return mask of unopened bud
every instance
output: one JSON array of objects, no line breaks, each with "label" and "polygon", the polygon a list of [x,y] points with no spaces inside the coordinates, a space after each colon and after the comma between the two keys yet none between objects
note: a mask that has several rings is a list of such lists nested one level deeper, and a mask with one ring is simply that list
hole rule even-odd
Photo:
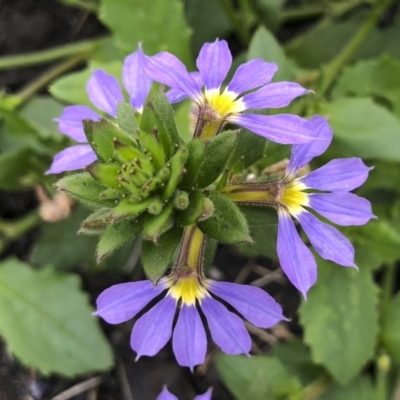
[{"label": "unopened bud", "polygon": [[208,198],[205,198],[204,200],[203,207],[202,211],[198,219],[198,221],[203,221],[209,218],[213,215],[215,209],[214,206],[213,202]]},{"label": "unopened bud", "polygon": [[189,203],[189,196],[187,192],[178,190],[179,191],[176,191],[174,202],[174,207],[180,210],[184,210],[188,207]]},{"label": "unopened bud", "polygon": [[163,203],[159,198],[155,198],[148,207],[148,212],[151,214],[156,215],[160,213],[162,211],[163,207]]}]

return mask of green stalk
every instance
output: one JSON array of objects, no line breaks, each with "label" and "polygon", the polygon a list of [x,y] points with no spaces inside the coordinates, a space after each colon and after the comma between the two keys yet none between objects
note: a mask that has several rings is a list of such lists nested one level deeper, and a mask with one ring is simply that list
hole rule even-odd
[{"label": "green stalk", "polygon": [[338,55],[324,68],[321,86],[318,93],[324,94],[328,91],[338,74],[347,62],[348,62],[355,52],[365,40],[380,18],[390,5],[393,0],[378,0],[369,17],[354,36],[350,40]]},{"label": "green stalk", "polygon": [[83,41],[76,43],[64,45],[50,49],[18,55],[0,57],[0,70],[12,69],[36,65],[49,62],[71,56],[81,55],[85,54],[87,58],[96,48],[98,46],[104,43],[109,37],[102,37],[94,39]]},{"label": "green stalk", "polygon": [[320,396],[327,388],[332,382],[332,379],[327,375],[322,375],[310,384],[307,386],[305,388],[304,394],[301,400],[315,400],[319,398]]},{"label": "green stalk", "polygon": [[242,43],[243,45],[247,45],[249,42],[250,38],[249,33],[247,29],[239,17],[230,0],[219,0],[221,5],[225,11],[226,14],[230,20],[237,34],[239,39]]},{"label": "green stalk", "polygon": [[59,63],[47,70],[41,75],[37,78],[30,82],[18,92],[14,95],[10,96],[12,99],[14,107],[18,107],[26,101],[40,90],[46,86],[53,80],[78,64],[86,60],[88,55],[82,54],[77,56],[67,59]]},{"label": "green stalk", "polygon": [[10,242],[17,239],[21,236],[29,231],[38,225],[41,221],[40,217],[37,210],[36,210],[17,220],[8,221],[6,220],[0,219],[0,254]]}]

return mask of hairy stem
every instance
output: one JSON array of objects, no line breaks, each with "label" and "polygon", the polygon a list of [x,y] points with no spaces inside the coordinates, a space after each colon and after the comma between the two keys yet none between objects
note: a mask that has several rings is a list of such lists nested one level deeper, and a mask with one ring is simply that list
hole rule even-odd
[{"label": "hairy stem", "polygon": [[0,57],[0,70],[25,67],[42,64],[70,56],[83,55],[83,54],[89,57],[96,48],[98,46],[108,39],[108,37],[103,37],[60,46],[49,49],[18,55]]}]

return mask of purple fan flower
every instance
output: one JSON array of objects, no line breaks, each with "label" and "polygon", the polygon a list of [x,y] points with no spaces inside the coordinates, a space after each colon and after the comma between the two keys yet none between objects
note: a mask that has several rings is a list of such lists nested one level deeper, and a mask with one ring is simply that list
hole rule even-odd
[{"label": "purple fan flower", "polygon": [[[321,221],[303,207],[310,208],[336,224],[344,226],[366,224],[370,219],[375,217],[372,212],[370,201],[349,192],[365,182],[371,169],[366,166],[360,158],[351,158],[335,159],[306,175],[299,178],[294,177],[297,171],[326,150],[332,139],[333,133],[326,120],[319,116],[315,116],[311,120],[319,137],[326,140],[293,146],[289,163],[281,183],[281,191],[278,208],[278,237],[277,250],[281,265],[283,269],[291,281],[302,293],[305,298],[308,290],[316,281],[317,271],[316,262],[311,252],[301,239],[292,220],[291,215],[299,222],[317,253],[323,258],[344,266],[357,268],[354,262],[354,249],[351,243],[339,230]],[[326,193],[306,193],[305,189],[315,189]]]},{"label": "purple fan flower", "polygon": [[[369,201],[349,192],[364,183],[368,176],[370,169],[358,158],[350,158],[336,159],[302,177],[296,177],[296,173],[315,157],[321,155],[328,147],[333,137],[333,133],[326,120],[318,115],[309,120],[313,124],[316,134],[322,139],[306,144],[292,146],[291,156],[283,178],[265,183],[250,183],[228,187],[224,191],[236,203],[274,205],[278,210],[278,227],[277,250],[282,268],[290,280],[305,297],[308,290],[316,282],[317,268],[315,259],[309,248],[304,244],[296,229],[292,216],[300,223],[315,250],[322,258],[333,261],[343,266],[357,268],[354,262],[354,248],[346,237],[337,229],[321,221],[305,208],[310,208],[336,224],[344,226],[365,224],[374,216]],[[307,189],[317,189],[319,193],[308,193]]]},{"label": "purple fan flower", "polygon": [[[179,400],[176,396],[169,392],[166,386],[164,386],[162,391],[158,396],[156,400]],[[194,397],[194,400],[211,400],[212,390],[212,388],[210,388],[204,394],[200,395]]]},{"label": "purple fan flower", "polygon": [[146,71],[154,80],[172,88],[166,95],[171,103],[180,101],[187,97],[191,98],[199,107],[199,119],[196,129],[195,136],[209,137],[217,134],[226,122],[234,123],[250,130],[268,139],[282,144],[305,143],[315,139],[314,131],[310,122],[295,115],[285,114],[267,116],[242,112],[251,109],[278,108],[287,106],[293,99],[311,92],[294,82],[271,83],[271,79],[278,68],[276,64],[266,62],[261,59],[255,59],[247,62],[239,67],[227,87],[221,91],[221,86],[232,64],[232,57],[226,41],[216,41],[212,43],[207,43],[203,45],[196,62],[199,72],[189,73],[183,63],[173,55],[167,52],[161,52],[151,57],[146,57]]},{"label": "purple fan flower", "polygon": [[[96,156],[89,144],[85,135],[82,120],[87,119],[97,121],[101,119],[101,115],[84,105],[75,105],[65,107],[61,116],[57,119],[58,123],[59,131],[79,143],[63,150],[55,155],[51,168],[45,173],[52,174],[80,169],[90,164],[96,160]],[[140,46],[138,50],[125,59],[123,68],[122,79],[125,87],[130,96],[130,103],[140,114],[143,110],[143,106],[151,88],[152,83],[152,79],[145,73],[144,66],[145,57]],[[118,103],[125,101],[120,85],[116,78],[100,69],[93,72],[87,84],[86,89],[90,100],[96,108],[113,117],[116,117]]]},{"label": "purple fan flower", "polygon": [[[207,339],[200,312],[204,315],[213,340],[226,354],[249,354],[251,347],[251,340],[243,321],[239,316],[227,309],[220,299],[231,305],[239,313],[254,325],[261,328],[269,328],[284,318],[280,307],[273,298],[260,288],[232,283],[221,282],[200,278],[196,273],[189,270],[187,276],[179,278],[173,276],[162,278],[156,287],[150,280],[114,285],[101,293],[97,300],[97,314],[110,324],[118,324],[129,320],[134,317],[153,300],[158,298],[158,302],[136,321],[131,336],[131,347],[137,354],[137,359],[143,355],[152,356],[158,353],[166,344],[172,336],[173,349],[178,362],[182,366],[188,366],[192,371],[194,366],[203,363],[206,355]],[[177,324],[173,327],[174,316],[178,313]]]}]

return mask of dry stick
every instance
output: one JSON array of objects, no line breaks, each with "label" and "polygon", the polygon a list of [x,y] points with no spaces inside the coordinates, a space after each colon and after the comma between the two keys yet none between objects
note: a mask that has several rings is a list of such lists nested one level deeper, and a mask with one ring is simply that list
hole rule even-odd
[{"label": "dry stick", "polygon": [[88,379],[88,380],[75,385],[52,398],[51,400],[67,400],[72,398],[99,385],[102,380],[102,378],[103,377],[99,376],[94,378]]},{"label": "dry stick", "polygon": [[117,372],[123,396],[125,400],[134,400],[130,387],[125,368],[124,367],[122,362],[118,362],[117,365]]}]

